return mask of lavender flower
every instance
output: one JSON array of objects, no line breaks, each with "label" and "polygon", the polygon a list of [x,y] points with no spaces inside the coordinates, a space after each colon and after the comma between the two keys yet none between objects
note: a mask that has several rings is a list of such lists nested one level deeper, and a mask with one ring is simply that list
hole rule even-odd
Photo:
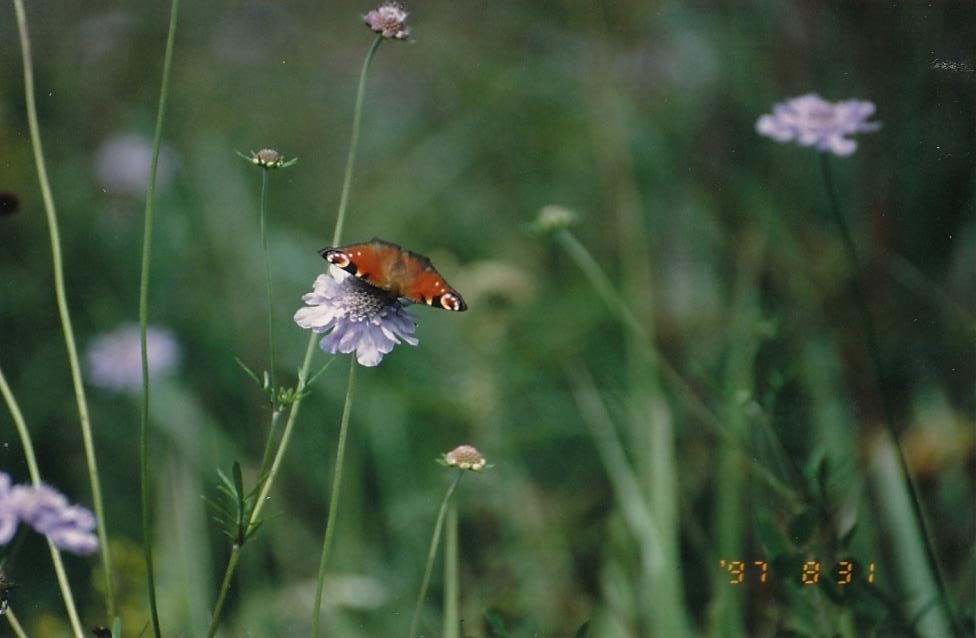
[{"label": "lavender flower", "polygon": [[388,2],[371,11],[364,16],[365,23],[373,31],[380,34],[387,39],[394,39],[405,40],[409,38],[410,30],[405,24],[408,14],[402,6],[394,2]]},{"label": "lavender flower", "polygon": [[38,532],[47,536],[56,547],[78,554],[90,554],[98,549],[98,541],[94,531],[97,522],[91,511],[78,505],[70,505],[66,497],[51,487],[24,485],[10,486],[10,476],[0,472],[0,544],[7,544],[12,538],[19,522],[27,523]]},{"label": "lavender flower", "polygon": [[[148,187],[152,156],[152,140],[144,136],[136,134],[124,134],[112,137],[105,141],[97,151],[95,159],[95,170],[98,182],[106,192],[143,198]],[[157,188],[162,189],[171,181],[176,172],[177,164],[176,154],[168,145],[161,148],[157,170]]]},{"label": "lavender flower", "polygon": [[858,133],[875,132],[881,127],[879,122],[865,122],[876,110],[873,102],[852,99],[833,103],[825,100],[815,93],[810,93],[774,105],[773,113],[761,115],[756,124],[756,130],[760,134],[780,142],[794,141],[802,146],[815,146],[818,150],[829,152],[841,157],[851,155],[857,148],[856,142],[844,136]]},{"label": "lavender flower", "polygon": [[357,361],[363,366],[375,367],[401,340],[415,346],[420,342],[411,336],[415,330],[415,317],[405,311],[403,302],[394,296],[357,278],[333,265],[328,274],[319,275],[313,284],[313,291],[302,297],[307,305],[294,314],[294,321],[303,328],[326,334],[320,343],[321,350],[332,354],[356,352]]},{"label": "lavender flower", "polygon": [[12,497],[11,482],[9,475],[5,473],[0,473],[0,545],[8,543],[14,537],[19,520],[19,514],[15,502]]},{"label": "lavender flower", "polygon": [[[140,332],[138,324],[124,324],[111,332],[98,336],[90,343],[86,353],[86,361],[91,383],[98,387],[116,392],[139,393],[141,389],[141,353]],[[173,370],[178,364],[181,357],[181,350],[172,332],[164,328],[147,327],[148,364],[150,377],[160,376]]]}]

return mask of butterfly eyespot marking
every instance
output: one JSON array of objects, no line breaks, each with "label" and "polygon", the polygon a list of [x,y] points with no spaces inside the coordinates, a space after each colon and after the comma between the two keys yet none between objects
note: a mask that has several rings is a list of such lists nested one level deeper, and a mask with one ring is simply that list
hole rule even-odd
[{"label": "butterfly eyespot marking", "polygon": [[327,249],[322,251],[323,258],[331,264],[345,270],[349,268],[352,262],[348,255],[344,252],[339,250],[329,250]]},{"label": "butterfly eyespot marking", "polygon": [[460,296],[451,292],[447,292],[434,299],[431,300],[431,302],[437,301],[441,308],[448,310],[460,312],[466,310],[467,308],[466,304]]}]

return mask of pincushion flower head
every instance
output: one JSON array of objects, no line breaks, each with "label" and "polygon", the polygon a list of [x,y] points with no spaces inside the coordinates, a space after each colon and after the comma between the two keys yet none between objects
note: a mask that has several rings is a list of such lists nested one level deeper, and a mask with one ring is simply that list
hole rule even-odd
[{"label": "pincushion flower head", "polygon": [[858,133],[874,132],[881,128],[881,123],[865,121],[875,113],[875,103],[857,99],[829,102],[813,92],[774,105],[773,114],[764,114],[757,120],[756,131],[779,142],[793,142],[843,157],[851,154],[857,149],[857,143],[846,136]]},{"label": "pincushion flower head", "polygon": [[314,282],[312,291],[302,297],[307,305],[294,314],[294,321],[303,328],[327,335],[320,342],[321,349],[331,354],[356,352],[357,361],[363,366],[374,367],[402,341],[414,346],[420,342],[411,336],[416,330],[415,318],[405,310],[404,304],[399,298],[332,265],[328,274],[319,275]]},{"label": "pincushion flower head", "polygon": [[375,10],[371,11],[364,16],[364,21],[370,29],[388,39],[407,40],[411,30],[405,25],[408,14],[400,3],[389,2],[381,5]]},{"label": "pincushion flower head", "polygon": [[49,486],[18,485],[11,486],[10,477],[5,473],[0,473],[0,544],[6,544],[11,540],[19,523],[28,524],[38,532],[45,535],[58,548],[79,554],[90,554],[98,548],[98,540],[94,532],[96,520],[92,512],[83,507],[70,504],[65,496]]},{"label": "pincushion flower head", "polygon": [[[140,330],[138,324],[125,324],[112,331],[98,336],[89,344],[86,354],[86,362],[91,383],[98,387],[116,392],[139,393],[142,386]],[[149,326],[147,330],[147,344],[148,364],[150,377],[157,377],[173,371],[179,363],[182,355],[180,346],[172,332],[164,328]]]}]

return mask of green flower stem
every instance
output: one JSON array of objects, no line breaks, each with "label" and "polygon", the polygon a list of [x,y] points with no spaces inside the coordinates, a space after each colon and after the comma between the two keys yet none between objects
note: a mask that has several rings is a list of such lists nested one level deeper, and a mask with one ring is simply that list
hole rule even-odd
[{"label": "green flower stem", "polygon": [[210,638],[215,636],[219,626],[219,620],[224,603],[239,559],[240,551],[242,546],[235,542],[232,547],[231,552],[219,592],[217,601],[215,605],[207,635]]},{"label": "green flower stem", "polygon": [[375,53],[383,39],[382,35],[377,35],[374,39],[364,61],[360,75],[357,90],[353,118],[351,138],[341,193],[336,223],[332,240],[333,247],[339,245],[342,234],[350,191],[361,124],[361,118],[367,72]]},{"label": "green flower stem", "polygon": [[106,608],[108,617],[115,617],[114,591],[111,568],[110,554],[102,496],[88,408],[70,314],[66,298],[63,264],[58,220],[45,162],[37,117],[31,49],[23,0],[13,0],[15,9],[22,52],[26,108],[32,147],[48,225],[52,253],[54,282],[57,305],[66,345],[73,388],[79,413],[80,425],[94,508],[98,527],[97,531],[101,548],[100,554],[106,586]]},{"label": "green flower stem", "polygon": [[426,595],[443,525],[450,500],[465,471],[460,469],[456,477],[449,487],[442,502],[435,525],[428,553],[427,560],[409,634],[409,638],[415,638],[419,621],[420,614]]},{"label": "green flower stem", "polygon": [[9,624],[16,638],[28,638],[27,634],[26,634],[15,615],[12,609],[8,607],[4,614],[7,618]]},{"label": "green flower stem", "polygon": [[830,212],[841,240],[851,272],[851,294],[854,300],[870,361],[873,367],[879,390],[886,428],[896,449],[900,468],[911,502],[913,514],[920,532],[929,566],[937,586],[943,610],[953,626],[955,635],[959,637],[966,635],[954,610],[940,565],[935,552],[933,540],[922,509],[920,493],[911,473],[901,446],[895,420],[894,404],[885,374],[875,325],[869,308],[862,280],[860,263],[852,236],[841,209],[840,202],[829,159],[826,153],[819,153],[825,188],[828,196]]},{"label": "green flower stem", "polygon": [[336,524],[340,494],[346,442],[355,387],[355,372],[358,364],[355,357],[350,357],[350,366],[347,389],[343,410],[340,421],[340,428],[334,473],[330,496],[330,501],[326,527],[317,578],[311,633],[312,638],[317,637],[319,632],[320,614],[325,572],[327,565]]},{"label": "green flower stem", "polygon": [[459,638],[460,619],[459,614],[458,531],[458,518],[457,505],[452,501],[449,505],[447,513],[445,537],[445,571],[444,578],[445,582],[444,593],[444,617],[443,638]]},{"label": "green flower stem", "polygon": [[152,627],[156,638],[160,638],[161,633],[155,587],[152,548],[152,518],[151,514],[148,430],[150,397],[147,340],[148,310],[148,295],[153,217],[153,208],[163,123],[168,95],[179,7],[179,0],[172,0],[171,9],[154,134],[152,155],[145,210],[144,235],[139,298],[139,312],[143,390],[143,405],[140,432],[140,477],[143,543]]},{"label": "green flower stem", "polygon": [[[1,368],[0,371],[0,391],[8,408],[22,444],[32,483],[37,487],[42,483],[30,434],[18,404]],[[59,550],[48,539],[48,544],[57,578],[66,607],[72,629],[76,638],[83,638],[83,632]]]},{"label": "green flower stem", "polygon": [[267,314],[269,349],[269,375],[271,388],[274,393],[276,388],[275,375],[276,354],[273,324],[273,288],[270,261],[267,244],[266,221],[267,197],[269,174],[269,168],[263,168],[260,203],[260,229],[267,296]]},{"label": "green flower stem", "polygon": [[258,476],[258,481],[264,481],[269,470],[269,464],[272,458],[271,454],[274,447],[275,436],[282,411],[277,409],[273,409],[271,419],[266,445],[263,453]]},{"label": "green flower stem", "polygon": [[[292,404],[281,440],[274,458],[268,471],[245,526],[249,530],[259,519],[260,514],[265,504],[269,499],[269,493],[280,468],[286,450],[288,446],[301,405],[318,335],[312,332],[308,342],[296,390],[298,397]],[[232,548],[221,587],[208,631],[208,636],[214,636],[217,629],[224,601],[237,565],[241,546],[235,543]],[[272,438],[269,432],[269,445]]]},{"label": "green flower stem", "polygon": [[799,497],[794,490],[774,476],[769,470],[761,465],[745,450],[742,442],[725,426],[720,418],[704,403],[691,386],[665,357],[656,352],[646,331],[624,300],[614,288],[612,283],[598,263],[589,252],[569,230],[563,229],[555,234],[556,240],[585,275],[598,294],[625,326],[641,339],[645,356],[651,359],[673,390],[683,399],[685,406],[720,438],[734,447],[755,476],[780,495],[788,500],[797,501]]},{"label": "green flower stem", "polygon": [[[309,374],[316,344],[319,338],[317,333],[311,332],[309,338],[296,389],[298,397],[291,406],[286,424],[276,453],[257,497],[246,527],[250,528],[259,518],[279,470],[286,451],[299,413],[305,390],[305,384]],[[352,134],[338,210],[336,224],[331,245],[338,245],[341,239],[351,186],[359,135],[366,77],[369,66],[382,40],[382,36],[377,36],[368,51],[360,75],[353,117]],[[237,554],[240,548],[233,549],[225,574],[220,596],[220,603],[236,568]],[[211,623],[211,630],[214,631],[219,622],[220,608],[216,606]],[[262,471],[272,445],[273,431],[269,435],[269,439],[262,463]],[[262,194],[262,212],[265,191],[263,187]],[[334,518],[330,514],[328,526]]]}]

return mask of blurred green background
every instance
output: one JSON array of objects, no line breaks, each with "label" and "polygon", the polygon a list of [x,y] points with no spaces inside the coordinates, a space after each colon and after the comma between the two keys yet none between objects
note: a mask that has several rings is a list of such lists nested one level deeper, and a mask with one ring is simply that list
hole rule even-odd
[{"label": "blurred green background", "polygon": [[[330,636],[402,636],[409,624],[437,508],[452,475],[432,460],[462,442],[477,446],[495,466],[459,486],[462,636],[571,636],[589,620],[589,636],[939,636],[947,629],[884,428],[880,396],[850,294],[850,269],[831,221],[816,152],[759,137],[753,125],[776,102],[814,90],[830,100],[857,98],[875,101],[882,131],[860,137],[856,154],[833,162],[843,207],[858,247],[905,454],[919,486],[945,582],[962,627],[971,633],[976,569],[974,387],[976,9],[971,2],[450,2],[411,3],[412,42],[381,45],[368,78],[360,149],[344,240],[380,237],[428,255],[471,306],[463,315],[418,308],[420,347],[399,346],[379,367],[359,373],[336,543],[326,588],[325,625]],[[316,253],[332,236],[359,69],[372,37],[360,19],[373,5],[343,2],[206,2],[182,6],[164,136],[168,173],[157,196],[150,322],[173,331],[184,353],[177,371],[154,385],[152,446],[162,624],[166,635],[203,635],[229,549],[200,496],[214,496],[218,470],[240,461],[253,481],[264,443],[270,411],[233,359],[267,368],[264,294],[257,212],[261,173],[234,154],[271,146],[300,163],[272,174],[269,200],[280,376],[292,383],[308,338],[290,319],[324,263]],[[137,318],[144,194],[118,175],[140,163],[111,164],[105,144],[123,135],[152,136],[169,4],[29,2],[41,130],[61,221],[69,301],[80,346]],[[50,251],[28,134],[14,13],[8,5],[0,21],[0,189],[20,197],[19,212],[0,216],[0,362],[22,404],[46,480],[80,503],[92,504],[54,294]],[[277,516],[245,548],[224,621],[224,636],[307,635],[346,374],[345,356],[313,386],[268,509]],[[137,635],[147,621],[138,496],[138,397],[88,386],[126,635]],[[42,540],[28,535],[7,558],[12,603],[32,635],[64,635],[63,609]],[[557,240],[528,230],[540,207],[556,204],[577,212],[573,234],[598,262],[656,347],[656,359],[608,306]],[[96,558],[66,558],[86,625],[105,624]],[[0,419],[0,469],[26,482],[26,465],[8,413]],[[437,567],[422,622],[426,635],[440,635],[442,573]],[[847,559],[860,570],[851,587],[836,587],[827,567]],[[825,576],[815,588],[799,582],[803,560],[822,561]],[[749,563],[746,582],[734,586],[719,560]],[[771,565],[767,583],[758,583],[755,560]]]}]

